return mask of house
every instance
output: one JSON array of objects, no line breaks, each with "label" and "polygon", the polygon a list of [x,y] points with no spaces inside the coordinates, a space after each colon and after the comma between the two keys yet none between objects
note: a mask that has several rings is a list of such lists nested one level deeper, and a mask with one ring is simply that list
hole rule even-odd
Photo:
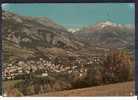
[{"label": "house", "polygon": [[44,77],[48,76],[48,73],[42,73],[43,78]]}]

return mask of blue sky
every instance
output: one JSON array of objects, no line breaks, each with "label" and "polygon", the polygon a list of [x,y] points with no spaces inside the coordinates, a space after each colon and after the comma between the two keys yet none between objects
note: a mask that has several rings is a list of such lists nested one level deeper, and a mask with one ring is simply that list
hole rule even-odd
[{"label": "blue sky", "polygon": [[124,24],[134,24],[135,8],[134,4],[132,3],[96,3],[82,4],[78,3],[72,4],[73,3],[55,4],[40,3],[36,4],[3,4],[1,9],[16,13],[20,15],[27,16],[45,16],[59,24],[60,24],[68,28],[71,28],[80,27],[92,25],[98,22],[107,21],[111,21],[115,23]]}]

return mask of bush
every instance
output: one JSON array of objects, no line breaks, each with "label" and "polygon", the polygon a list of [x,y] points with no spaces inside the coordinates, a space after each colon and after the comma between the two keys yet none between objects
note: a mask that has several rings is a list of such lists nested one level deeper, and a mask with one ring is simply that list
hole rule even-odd
[{"label": "bush", "polygon": [[71,89],[71,86],[72,88],[70,81],[69,83],[68,78],[65,74],[63,75],[54,73],[54,76],[50,75],[52,76],[45,77],[37,76],[35,77],[34,75],[31,79],[27,79],[17,84],[16,84],[15,88],[16,88],[24,95],[29,95],[40,94],[50,92],[59,91],[64,90]]},{"label": "bush", "polygon": [[91,86],[101,85],[103,83],[103,79],[102,72],[103,74],[103,69],[101,65],[96,63],[92,63],[94,64],[88,64],[84,66],[87,68],[87,72],[84,76],[84,77],[80,79],[77,74],[77,73],[74,74],[76,75],[72,77],[72,82],[73,88],[83,88]]},{"label": "bush", "polygon": [[114,51],[116,50],[112,51],[110,51],[110,52],[107,56],[105,60],[103,62],[104,74],[103,72],[104,78],[105,83],[111,83],[120,82],[127,81],[131,78],[129,77],[133,77],[131,75],[133,67],[132,68],[133,64],[132,62],[133,62],[131,58],[132,58],[129,53],[124,51],[118,50]]},{"label": "bush", "polygon": [[87,82],[88,86],[92,86],[99,85],[103,83],[103,78],[102,74],[103,70],[101,65],[99,64],[94,63],[94,64],[91,65],[91,67],[89,67],[86,79],[85,79]]}]

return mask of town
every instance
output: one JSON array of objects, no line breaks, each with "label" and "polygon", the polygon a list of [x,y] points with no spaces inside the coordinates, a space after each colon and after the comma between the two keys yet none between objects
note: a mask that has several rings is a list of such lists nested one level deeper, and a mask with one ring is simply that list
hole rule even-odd
[{"label": "town", "polygon": [[51,62],[53,61],[49,61],[42,59],[44,58],[39,58],[39,60],[33,60],[23,61],[19,61],[13,64],[14,63],[6,64],[8,65],[4,65],[3,70],[3,79],[6,80],[13,80],[15,79],[21,75],[28,75],[32,73],[35,73],[35,75],[41,75],[41,77],[48,76],[49,71],[51,73],[57,72],[55,73],[58,73],[65,72],[69,74],[72,74],[74,72],[79,73],[80,78],[84,73],[88,72],[87,71],[87,65],[95,63],[97,63],[97,64],[102,62],[102,58],[98,57],[91,57],[93,58],[85,63],[86,64],[82,63],[79,59],[76,59],[76,62],[72,64],[55,64]]}]

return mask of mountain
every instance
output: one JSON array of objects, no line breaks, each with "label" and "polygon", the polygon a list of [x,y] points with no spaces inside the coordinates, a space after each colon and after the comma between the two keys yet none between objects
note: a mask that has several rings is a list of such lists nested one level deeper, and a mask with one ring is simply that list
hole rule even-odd
[{"label": "mountain", "polygon": [[106,22],[101,22],[96,24],[96,25],[84,28],[79,31],[74,33],[76,36],[77,37],[78,37],[81,42],[83,42],[89,46],[95,47],[94,46],[98,47],[107,48],[121,48],[132,47],[132,49],[134,49],[135,33],[134,35],[135,31],[134,27],[130,25],[126,25],[116,24],[109,21],[104,21]]},{"label": "mountain", "polygon": [[54,51],[63,51],[60,53],[64,54],[68,50],[74,50],[79,49],[82,45],[83,47],[83,43],[78,42],[78,41],[73,34],[69,32],[62,26],[57,24],[46,17],[32,17],[20,16],[16,14],[8,12],[3,11],[2,16],[2,21],[3,21],[2,25],[3,29],[2,30],[3,34],[2,39],[3,37],[3,43],[4,59],[10,61],[14,59],[26,59],[32,57],[36,57],[42,55],[42,56],[46,55],[47,56],[51,53],[53,56],[53,53],[57,55],[57,52]]},{"label": "mountain", "polygon": [[91,54],[91,56],[102,55],[111,48],[126,49],[131,50],[129,51],[134,51],[134,33],[135,33],[134,29],[135,28],[130,25],[122,25],[113,23],[108,21],[104,22],[97,23],[96,25],[87,27],[80,29],[81,28],[71,29],[67,29],[60,25],[59,25],[48,18],[46,17],[39,17],[21,16],[10,12],[4,11],[2,13],[2,30],[3,34],[2,37],[3,55],[3,59],[4,63],[15,62],[15,61],[20,60],[33,59],[42,57],[46,59],[56,59],[56,57],[59,57],[62,62],[70,61],[69,63],[75,58],[79,57],[80,60],[86,61],[89,57]]},{"label": "mountain", "polygon": [[9,40],[17,44],[18,46],[23,47],[38,47],[36,46],[51,47],[55,46],[57,47],[61,45],[69,46],[71,47],[75,47],[76,45],[71,41],[73,41],[72,36],[65,28],[57,24],[45,17],[39,17],[35,18],[31,17],[19,16],[12,13],[3,12],[3,23],[4,39]]}]

